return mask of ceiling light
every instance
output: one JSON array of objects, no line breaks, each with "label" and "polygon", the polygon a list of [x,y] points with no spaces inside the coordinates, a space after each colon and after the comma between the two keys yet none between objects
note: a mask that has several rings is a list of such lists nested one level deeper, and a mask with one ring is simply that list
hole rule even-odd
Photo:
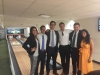
[{"label": "ceiling light", "polygon": [[38,15],[41,17],[47,18],[51,17],[48,15],[42,14]]}]

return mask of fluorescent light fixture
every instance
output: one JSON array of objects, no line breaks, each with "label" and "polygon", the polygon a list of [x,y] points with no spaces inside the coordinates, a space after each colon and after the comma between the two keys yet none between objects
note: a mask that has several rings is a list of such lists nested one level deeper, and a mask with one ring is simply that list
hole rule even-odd
[{"label": "fluorescent light fixture", "polygon": [[47,18],[51,17],[48,15],[42,14],[38,15],[41,17]]}]

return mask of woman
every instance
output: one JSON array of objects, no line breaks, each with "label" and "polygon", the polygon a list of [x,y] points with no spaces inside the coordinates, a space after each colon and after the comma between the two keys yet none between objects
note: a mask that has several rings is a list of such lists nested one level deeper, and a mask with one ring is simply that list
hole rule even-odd
[{"label": "woman", "polygon": [[38,42],[36,37],[37,33],[37,28],[33,26],[33,27],[30,28],[30,35],[27,39],[23,45],[23,47],[27,52],[29,55],[31,63],[31,70],[30,75],[34,75],[37,63],[38,55]]},{"label": "woman", "polygon": [[91,39],[89,34],[87,30],[85,29],[83,29],[82,32],[82,36],[83,38],[81,44],[81,48],[79,49],[80,51],[79,66],[79,70],[85,75],[89,72],[93,70],[93,66],[91,57],[93,53],[94,48],[94,44],[92,39]]}]

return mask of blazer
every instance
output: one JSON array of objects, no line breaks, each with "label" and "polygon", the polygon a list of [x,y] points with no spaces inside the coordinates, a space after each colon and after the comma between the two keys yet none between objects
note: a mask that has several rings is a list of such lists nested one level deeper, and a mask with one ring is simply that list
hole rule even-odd
[{"label": "blazer", "polygon": [[31,52],[31,48],[37,47],[36,46],[37,44],[35,39],[33,39],[29,36],[25,42],[22,47],[26,50],[29,55],[33,55],[35,51]]},{"label": "blazer", "polygon": [[[80,46],[82,39],[82,33],[80,29],[79,31],[77,41],[77,47],[78,49],[82,46]],[[71,43],[72,43],[72,39],[74,32],[73,30],[69,35],[69,39],[70,43]],[[70,45],[71,45],[72,44],[70,44]]]},{"label": "blazer", "polygon": [[[56,35],[56,49],[58,52],[58,45],[59,39],[59,35],[58,31],[54,30]],[[47,36],[47,49],[48,49],[50,41],[50,30],[44,34],[48,35]]]}]

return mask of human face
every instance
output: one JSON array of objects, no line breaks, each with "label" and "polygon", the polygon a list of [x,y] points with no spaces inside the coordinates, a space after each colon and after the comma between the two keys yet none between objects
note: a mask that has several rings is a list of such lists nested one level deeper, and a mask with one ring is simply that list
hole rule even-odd
[{"label": "human face", "polygon": [[36,28],[34,28],[33,27],[32,32],[35,37],[37,35],[37,31]]},{"label": "human face", "polygon": [[44,27],[41,28],[41,33],[44,34],[45,34],[45,32],[46,28]]},{"label": "human face", "polygon": [[62,24],[59,26],[62,31],[64,31],[65,26],[66,25]]},{"label": "human face", "polygon": [[56,24],[55,23],[51,23],[50,28],[52,30],[54,30]]},{"label": "human face", "polygon": [[83,38],[84,37],[86,37],[86,32],[84,30],[82,33]]},{"label": "human face", "polygon": [[74,31],[78,32],[77,31],[81,28],[80,27],[79,25],[75,25],[74,27]]}]

